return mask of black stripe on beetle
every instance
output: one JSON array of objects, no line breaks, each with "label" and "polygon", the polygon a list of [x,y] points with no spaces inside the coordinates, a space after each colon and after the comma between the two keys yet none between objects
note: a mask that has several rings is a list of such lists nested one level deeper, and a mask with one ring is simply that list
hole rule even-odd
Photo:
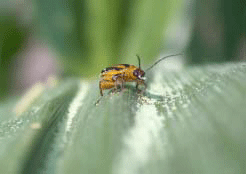
[{"label": "black stripe on beetle", "polygon": [[128,64],[120,64],[118,65],[122,65],[126,67],[127,67],[131,66]]},{"label": "black stripe on beetle", "polygon": [[123,69],[124,68],[111,67],[109,67],[104,69],[100,72],[102,73],[110,70],[114,70],[119,71]]}]

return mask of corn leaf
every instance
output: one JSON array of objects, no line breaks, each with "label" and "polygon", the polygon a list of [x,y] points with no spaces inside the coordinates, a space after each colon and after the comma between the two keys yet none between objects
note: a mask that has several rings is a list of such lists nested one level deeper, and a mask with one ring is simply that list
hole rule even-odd
[{"label": "corn leaf", "polygon": [[227,64],[209,65],[186,67],[177,71],[168,71],[163,68],[157,69],[149,75],[147,82],[149,88],[143,93],[138,93],[132,84],[128,84],[122,92],[107,91],[97,104],[95,104],[99,96],[98,83],[77,79],[71,79],[65,80],[57,87],[53,89],[46,89],[21,115],[16,116],[9,112],[9,108],[13,107],[16,101],[12,100],[0,106],[1,119],[0,128],[0,173],[108,173],[127,174],[148,173],[245,173],[246,139],[246,119],[245,115],[246,109],[245,105],[246,101],[246,63],[228,63]]}]

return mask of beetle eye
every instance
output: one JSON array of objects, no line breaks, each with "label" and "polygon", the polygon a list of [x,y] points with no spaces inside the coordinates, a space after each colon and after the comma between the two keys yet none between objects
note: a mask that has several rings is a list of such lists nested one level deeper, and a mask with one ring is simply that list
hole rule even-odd
[{"label": "beetle eye", "polygon": [[139,75],[138,70],[135,70],[133,73],[134,76],[138,77],[138,73]]}]

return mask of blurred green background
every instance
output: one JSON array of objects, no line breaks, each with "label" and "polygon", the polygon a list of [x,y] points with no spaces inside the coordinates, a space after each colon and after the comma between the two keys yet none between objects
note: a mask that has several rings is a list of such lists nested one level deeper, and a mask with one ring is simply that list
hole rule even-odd
[{"label": "blurred green background", "polygon": [[17,95],[38,81],[46,82],[51,75],[59,77],[75,76],[83,78],[98,79],[100,71],[104,68],[113,64],[122,63],[137,64],[136,53],[142,57],[143,68],[147,67],[156,59],[166,54],[185,52],[188,64],[199,64],[209,62],[235,61],[245,59],[246,51],[246,2],[241,0],[217,0],[199,1],[185,0],[181,1],[175,0],[141,0],[70,0],[58,1],[60,0],[12,1],[1,0],[0,6],[0,101],[11,95]]}]

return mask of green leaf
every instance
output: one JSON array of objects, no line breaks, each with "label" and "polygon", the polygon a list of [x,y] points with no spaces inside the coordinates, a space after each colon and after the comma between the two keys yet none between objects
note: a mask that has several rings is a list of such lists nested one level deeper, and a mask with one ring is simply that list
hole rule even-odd
[{"label": "green leaf", "polygon": [[47,0],[37,0],[37,7],[39,14],[38,25],[40,28],[41,38],[48,38],[48,42],[52,44],[59,52],[63,59],[63,63],[66,74],[79,74],[87,77],[95,74],[110,64],[125,63],[134,64],[138,61],[134,55],[138,54],[146,60],[152,60],[158,54],[163,42],[163,33],[172,19],[171,17],[179,8],[181,4],[179,1],[167,0],[157,0],[154,2],[150,0],[135,1],[127,0],[83,0],[63,1],[55,0],[51,1]]},{"label": "green leaf", "polygon": [[[122,92],[112,92],[108,90],[97,105],[95,104],[99,96],[98,84],[94,82],[88,82],[83,80],[71,79],[66,80],[54,89],[47,89],[30,105],[29,109],[17,117],[4,118],[0,125],[0,173],[7,173],[120,173],[124,174],[149,173],[245,173],[246,140],[245,136],[246,130],[245,124],[246,83],[246,63],[229,63],[217,65],[208,65],[192,67],[185,67],[176,71],[168,71],[161,67],[151,74],[147,78],[148,89],[142,94],[137,92],[133,84],[128,84]],[[9,114],[1,106],[1,113]]]}]

